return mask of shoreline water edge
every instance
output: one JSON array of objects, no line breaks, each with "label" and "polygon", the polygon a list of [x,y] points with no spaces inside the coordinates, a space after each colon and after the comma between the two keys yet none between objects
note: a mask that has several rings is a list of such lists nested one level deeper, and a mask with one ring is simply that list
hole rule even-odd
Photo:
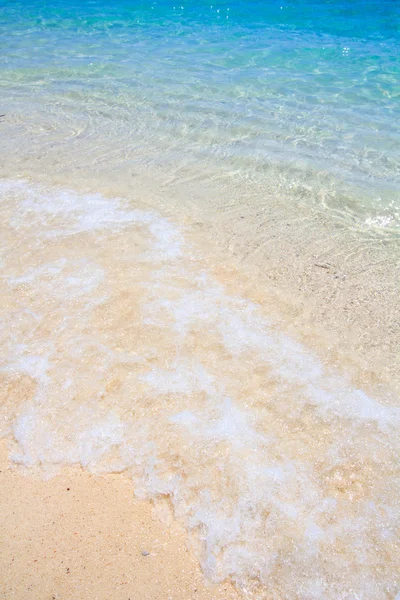
[{"label": "shoreline water edge", "polygon": [[262,597],[269,594],[315,598],[358,593],[366,598],[396,593],[397,497],[397,431],[400,409],[390,389],[370,383],[379,396],[371,395],[283,331],[280,322],[265,314],[265,307],[237,294],[238,274],[223,267],[224,284],[213,276],[209,264],[184,237],[182,230],[153,211],[134,208],[124,200],[45,187],[20,181],[2,182],[2,219],[5,243],[3,258],[3,388],[6,394],[3,410],[4,435],[11,439],[10,458],[14,463],[42,469],[44,477],[53,476],[61,465],[79,464],[93,474],[123,473],[132,479],[136,496],[153,501],[163,518],[175,517],[188,529],[190,543],[207,577],[216,582],[232,578],[240,590]]}]

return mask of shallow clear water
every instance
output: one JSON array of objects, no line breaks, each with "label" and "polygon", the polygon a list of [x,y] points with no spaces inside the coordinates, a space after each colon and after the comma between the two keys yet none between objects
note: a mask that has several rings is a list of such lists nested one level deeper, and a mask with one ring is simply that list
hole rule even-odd
[{"label": "shallow clear water", "polygon": [[355,221],[363,229],[397,229],[399,222],[400,114],[399,5],[395,2],[304,1],[295,3],[238,1],[234,2],[109,2],[105,1],[53,2],[4,2],[0,14],[1,55],[0,59],[1,113],[12,114],[32,113],[38,124],[37,135],[44,129],[54,129],[54,141],[91,140],[93,149],[112,138],[119,140],[109,159],[117,164],[130,160],[136,169],[156,163],[171,173],[188,166],[196,170],[200,164],[250,177],[261,188],[265,180],[275,182],[277,193],[294,206],[303,199],[306,184],[314,188],[307,201],[312,212],[315,206]]}]

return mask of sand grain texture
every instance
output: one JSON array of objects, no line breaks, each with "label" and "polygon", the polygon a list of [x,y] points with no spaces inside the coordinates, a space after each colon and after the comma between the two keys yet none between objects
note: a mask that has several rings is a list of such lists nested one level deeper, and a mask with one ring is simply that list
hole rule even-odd
[{"label": "sand grain texture", "polygon": [[3,441],[1,448],[0,534],[2,549],[0,553],[0,598],[10,600],[142,600],[237,600],[238,596],[229,584],[216,586],[206,583],[198,565],[185,543],[186,535],[176,522],[168,526],[152,518],[151,503],[139,501],[135,498],[131,482],[119,475],[95,477],[77,468],[66,469],[48,482],[31,475],[21,473],[8,463],[6,445]]}]

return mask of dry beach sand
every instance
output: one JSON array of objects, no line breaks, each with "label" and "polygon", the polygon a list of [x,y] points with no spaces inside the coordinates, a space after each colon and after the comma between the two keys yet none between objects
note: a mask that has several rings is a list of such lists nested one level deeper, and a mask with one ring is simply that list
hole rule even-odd
[{"label": "dry beach sand", "polygon": [[153,518],[150,503],[135,500],[131,483],[121,475],[94,477],[77,468],[69,468],[50,481],[45,481],[29,473],[21,474],[9,465],[7,448],[3,442],[1,450],[0,536],[2,540],[2,551],[0,555],[0,597],[9,600],[87,600],[126,600],[131,599],[168,600],[194,599],[205,600],[236,600],[238,596],[229,584],[217,586],[206,583],[196,560],[187,548],[185,532],[175,523],[167,525]]}]

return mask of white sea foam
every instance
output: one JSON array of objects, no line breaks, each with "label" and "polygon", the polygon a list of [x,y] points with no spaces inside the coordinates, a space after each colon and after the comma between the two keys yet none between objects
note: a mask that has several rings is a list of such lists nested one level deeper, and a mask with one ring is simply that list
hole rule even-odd
[{"label": "white sea foam", "polygon": [[[19,241],[18,264],[15,260],[15,245],[4,252],[4,299],[0,375],[11,379],[16,412],[5,402],[2,417],[12,424],[4,431],[13,438],[12,459],[28,466],[39,465],[45,470],[55,465],[80,464],[93,473],[124,472],[132,478],[137,495],[169,504],[176,517],[184,523],[206,575],[217,581],[231,576],[243,591],[258,597],[315,599],[360,598],[367,600],[394,597],[399,583],[396,567],[397,529],[399,524],[397,467],[399,410],[384,399],[378,400],[353,387],[346,377],[329,370],[305,348],[276,329],[255,303],[228,294],[204,269],[177,228],[157,215],[133,209],[121,200],[48,190],[22,183],[2,183],[2,218]],[[131,239],[136,241],[128,255],[117,250]],[[34,246],[38,235],[47,243]],[[66,243],[75,234],[74,244]]]},{"label": "white sea foam", "polygon": [[164,219],[153,213],[129,208],[119,199],[108,199],[98,194],[77,195],[70,191],[60,190],[50,192],[39,186],[31,186],[23,181],[1,181],[0,186],[0,192],[3,198],[8,195],[19,198],[18,213],[13,213],[10,224],[13,228],[29,225],[28,227],[38,226],[37,235],[47,238],[106,230],[119,230],[133,223],[145,226],[155,242],[152,247],[153,254],[159,259],[165,260],[178,257],[181,251],[182,239],[177,229]]},{"label": "white sea foam", "polygon": [[9,278],[9,282],[11,286],[24,285],[39,289],[40,293],[44,292],[49,295],[58,297],[67,300],[93,293],[104,279],[104,273],[102,269],[96,265],[91,264],[87,261],[68,261],[65,257],[56,261],[30,269],[29,271],[18,277]]}]

